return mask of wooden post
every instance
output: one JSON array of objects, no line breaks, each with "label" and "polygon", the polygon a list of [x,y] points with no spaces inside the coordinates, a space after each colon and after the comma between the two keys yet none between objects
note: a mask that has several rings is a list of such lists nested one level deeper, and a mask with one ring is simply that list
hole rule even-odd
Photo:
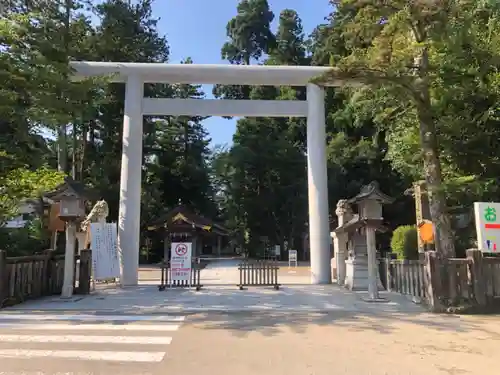
[{"label": "wooden post", "polygon": [[74,290],[74,280],[75,276],[74,272],[75,266],[75,253],[76,229],[76,223],[73,221],[68,221],[66,225],[66,241],[65,248],[64,269],[64,273],[63,286],[61,294],[61,298],[71,298],[73,294]]},{"label": "wooden post", "polygon": [[92,255],[91,250],[87,249],[80,250],[79,278],[79,289],[78,287],[79,294],[90,294],[91,278],[91,263],[92,263],[91,259]]},{"label": "wooden post", "polygon": [[165,289],[166,285],[165,276],[167,264],[165,258],[162,262],[161,267],[161,282],[159,288],[160,291]]},{"label": "wooden post", "polygon": [[472,283],[475,301],[479,306],[483,307],[487,305],[486,280],[483,265],[483,255],[481,251],[476,249],[470,249],[466,251],[467,258],[471,263]]},{"label": "wooden post", "polygon": [[386,254],[388,255],[384,258],[385,263],[386,277],[385,279],[386,283],[386,289],[389,293],[390,292],[392,291],[393,275],[392,277],[391,266],[391,259],[390,254]]},{"label": "wooden post", "polygon": [[43,250],[43,253],[46,257],[44,264],[43,287],[44,289],[43,295],[51,295],[54,291],[52,270],[53,268],[53,263],[52,261],[55,250],[51,249]]},{"label": "wooden post", "polygon": [[6,255],[7,255],[5,250],[0,250],[0,308],[1,308],[5,299],[7,298],[8,294],[7,264]]},{"label": "wooden post", "polygon": [[440,260],[437,255],[437,252],[433,251],[429,251],[425,253],[425,285],[427,293],[427,303],[430,309],[435,312],[439,312],[442,311],[442,305],[439,299],[442,295],[441,277],[439,263]]}]

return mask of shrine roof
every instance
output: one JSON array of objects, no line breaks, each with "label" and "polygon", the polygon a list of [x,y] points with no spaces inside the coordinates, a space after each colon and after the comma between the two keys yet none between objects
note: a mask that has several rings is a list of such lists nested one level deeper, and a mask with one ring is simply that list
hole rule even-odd
[{"label": "shrine roof", "polygon": [[346,233],[352,232],[363,227],[371,227],[381,232],[387,232],[388,228],[383,225],[383,219],[375,219],[363,218],[356,214],[353,218],[343,225],[335,229],[334,232],[339,234],[348,232]]},{"label": "shrine roof", "polygon": [[96,200],[98,197],[97,193],[95,190],[88,187],[81,182],[77,181],[70,177],[65,177],[63,183],[57,186],[54,190],[47,192],[43,194],[44,197],[52,200],[57,199],[61,196],[69,194],[71,195],[75,195],[80,198],[86,200]]},{"label": "shrine roof", "polygon": [[394,202],[394,198],[391,197],[381,192],[379,184],[377,181],[372,181],[370,184],[363,186],[358,194],[354,197],[348,200],[348,203],[359,203],[363,201],[370,200],[376,200],[382,203],[389,204]]},{"label": "shrine roof", "polygon": [[162,228],[172,228],[172,226],[186,224],[191,225],[197,228],[202,229],[208,232],[213,232],[222,235],[229,235],[229,230],[223,226],[199,214],[197,214],[192,211],[185,205],[178,205],[178,206],[167,212],[149,225],[148,230],[156,230]]}]

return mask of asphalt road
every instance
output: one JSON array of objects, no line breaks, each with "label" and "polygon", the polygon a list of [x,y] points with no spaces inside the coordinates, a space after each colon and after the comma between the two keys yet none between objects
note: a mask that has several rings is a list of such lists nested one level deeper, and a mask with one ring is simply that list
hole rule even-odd
[{"label": "asphalt road", "polygon": [[441,375],[458,374],[488,375],[498,374],[497,345],[500,339],[500,319],[493,317],[445,317],[426,314],[402,314],[360,315],[344,311],[324,313],[282,313],[276,312],[214,313],[186,315],[74,315],[67,313],[1,313],[0,318],[0,375],[88,374],[117,375],[165,374],[196,375],[202,374],[233,375],[324,375],[383,375]]}]

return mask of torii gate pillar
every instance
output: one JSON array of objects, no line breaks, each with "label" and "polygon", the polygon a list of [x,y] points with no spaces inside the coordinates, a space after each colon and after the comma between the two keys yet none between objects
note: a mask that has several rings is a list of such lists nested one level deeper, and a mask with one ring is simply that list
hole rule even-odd
[{"label": "torii gate pillar", "polygon": [[142,107],[144,82],[138,75],[130,75],[126,83],[123,128],[123,143],[121,169],[118,232],[118,247],[122,265],[121,282],[122,286],[133,286],[138,284],[138,276],[140,241],[141,186],[142,177],[143,141],[143,116]]},{"label": "torii gate pillar", "polygon": [[325,100],[324,89],[314,84],[307,84],[307,91],[308,114],[307,121],[307,150],[308,184],[309,229],[311,271],[311,284],[326,284],[331,283],[329,217],[328,190],[326,155],[325,106]]}]

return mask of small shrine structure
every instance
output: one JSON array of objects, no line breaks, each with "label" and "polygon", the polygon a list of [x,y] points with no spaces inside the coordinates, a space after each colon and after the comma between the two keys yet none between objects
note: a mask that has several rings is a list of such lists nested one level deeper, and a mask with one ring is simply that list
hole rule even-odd
[{"label": "small shrine structure", "polygon": [[230,233],[228,229],[203,216],[194,213],[185,205],[180,204],[166,213],[148,226],[148,230],[153,231],[162,231],[164,240],[164,259],[168,259],[170,255],[170,244],[173,242],[192,242],[192,257],[209,256],[221,256],[223,252],[223,247],[229,244],[228,238]]},{"label": "small shrine structure", "polygon": [[387,228],[383,224],[382,205],[392,203],[394,199],[381,192],[378,182],[374,181],[362,187],[359,194],[349,200],[340,200],[337,204],[336,212],[338,219],[338,226],[331,234],[334,245],[334,267],[336,267],[338,285],[343,285],[350,290],[369,290],[370,300],[378,299],[378,290],[383,288],[380,280],[376,252],[376,231],[386,232]]},{"label": "small shrine structure", "polygon": [[58,186],[52,191],[45,194],[45,197],[55,204],[51,207],[58,212],[55,216],[64,223],[66,237],[65,246],[64,277],[61,298],[71,298],[73,294],[75,274],[75,266],[74,262],[75,254],[75,247],[77,243],[78,224],[85,218],[85,202],[93,198],[92,193],[83,184],[72,179],[73,178],[66,177],[63,183]]},{"label": "small shrine structure", "polygon": [[[92,201],[97,199],[97,192],[89,188],[84,184],[69,177],[65,177],[64,182],[51,191],[42,195],[50,203],[49,220],[48,228],[51,233],[51,248],[55,249],[57,244],[57,232],[64,232],[66,227],[66,222],[60,217],[65,215],[61,210],[61,202],[68,202],[68,198],[71,198],[71,204],[75,206],[70,209],[74,211],[76,210],[80,213],[84,215],[87,202]],[[78,243],[78,250],[85,248],[83,241],[84,235],[81,240],[80,232],[77,233]],[[84,216],[79,218],[79,220],[83,220]]]}]

